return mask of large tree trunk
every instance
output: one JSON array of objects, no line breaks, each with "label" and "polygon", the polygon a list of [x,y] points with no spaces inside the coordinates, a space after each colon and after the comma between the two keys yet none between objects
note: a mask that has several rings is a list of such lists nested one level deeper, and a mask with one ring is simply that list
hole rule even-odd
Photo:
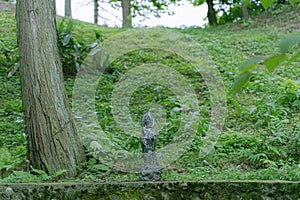
[{"label": "large tree trunk", "polygon": [[125,28],[132,28],[132,24],[131,7],[131,0],[123,0],[121,1],[122,13],[122,27]]},{"label": "large tree trunk", "polygon": [[94,24],[98,24],[98,9],[99,7],[98,0],[94,0]]},{"label": "large tree trunk", "polygon": [[65,0],[65,15],[66,17],[70,17],[71,19],[72,15],[71,2],[71,0]]},{"label": "large tree trunk", "polygon": [[213,6],[214,6],[213,1],[214,0],[206,0],[208,7],[208,11],[207,15],[209,22],[210,25],[215,26],[217,25],[217,22],[216,13]]},{"label": "large tree trunk", "polygon": [[65,176],[72,176],[76,174],[76,166],[85,160],[83,145],[72,117],[63,82],[62,72],[62,68],[58,53],[56,29],[55,16],[55,1],[51,0],[18,0],[16,12],[20,61],[20,71],[23,107],[25,118],[26,132],[28,135],[27,156],[32,166],[37,169],[41,169],[50,174],[62,169],[68,170]]}]

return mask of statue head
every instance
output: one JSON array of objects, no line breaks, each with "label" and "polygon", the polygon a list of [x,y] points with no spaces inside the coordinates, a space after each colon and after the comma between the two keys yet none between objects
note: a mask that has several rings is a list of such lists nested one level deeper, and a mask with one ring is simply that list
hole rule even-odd
[{"label": "statue head", "polygon": [[154,117],[150,111],[147,111],[143,116],[141,122],[142,127],[149,128],[154,128],[156,124],[155,119]]}]

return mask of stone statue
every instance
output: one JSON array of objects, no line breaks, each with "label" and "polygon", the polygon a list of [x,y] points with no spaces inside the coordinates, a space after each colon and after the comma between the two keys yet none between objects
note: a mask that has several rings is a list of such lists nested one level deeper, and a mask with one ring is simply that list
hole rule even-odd
[{"label": "stone statue", "polygon": [[141,143],[142,147],[142,151],[144,160],[144,164],[141,168],[141,174],[140,179],[144,181],[157,181],[161,179],[162,167],[159,161],[160,156],[155,153],[156,147],[156,127],[155,129],[156,124],[155,119],[150,111],[147,111],[143,116],[141,121],[142,129],[142,134],[140,138]]}]

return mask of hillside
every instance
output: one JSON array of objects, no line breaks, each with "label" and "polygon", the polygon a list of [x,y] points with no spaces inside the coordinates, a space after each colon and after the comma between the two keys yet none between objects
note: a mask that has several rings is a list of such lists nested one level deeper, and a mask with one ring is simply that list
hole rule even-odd
[{"label": "hillside", "polygon": [[[244,180],[253,179],[300,180],[300,76],[299,59],[286,66],[282,65],[272,74],[268,74],[263,70],[257,71],[245,88],[237,95],[228,95],[233,82],[239,73],[239,66],[248,59],[259,56],[267,56],[278,53],[278,42],[288,34],[296,34],[300,32],[300,10],[285,5],[273,11],[269,11],[254,17],[248,22],[228,24],[214,28],[203,29],[195,27],[180,29],[165,29],[171,31],[175,31],[184,35],[181,39],[197,44],[207,52],[201,54],[203,60],[210,60],[217,68],[224,85],[225,98],[227,111],[225,116],[223,129],[213,149],[204,157],[199,153],[203,151],[211,118],[212,102],[209,87],[205,82],[205,77],[186,59],[181,56],[166,50],[150,49],[139,49],[129,52],[113,61],[107,68],[100,78],[95,98],[95,104],[97,111],[98,123],[114,146],[128,152],[141,152],[139,138],[134,136],[128,136],[118,125],[112,113],[113,108],[112,103],[113,93],[123,80],[122,78],[127,76],[140,66],[153,63],[167,66],[182,75],[195,92],[197,96],[200,115],[197,130],[187,151],[177,161],[166,164],[163,173],[163,180],[240,179]],[[45,181],[54,177],[26,173],[30,168],[26,159],[26,136],[23,119],[19,75],[16,65],[18,58],[15,21],[14,14],[11,10],[3,10],[3,2],[0,2],[0,53],[0,168],[2,175],[0,182],[14,182]],[[129,111],[134,122],[138,125],[143,113],[152,106],[158,111],[158,117],[162,115],[158,137],[157,146],[159,150],[177,138],[173,135],[181,128],[181,111],[184,107],[174,92],[165,85],[157,84],[146,84],[133,90],[128,103]],[[89,156],[89,160],[81,166],[81,174],[74,179],[103,181],[118,180],[136,180],[140,177],[138,173],[125,172],[114,166]],[[110,28],[74,21],[72,31],[72,40],[85,47],[95,42],[118,41],[119,33],[125,33],[122,29]],[[66,76],[65,83],[71,102],[73,86],[76,79]],[[59,20],[60,34],[69,33],[67,28],[68,22]],[[104,155],[114,155],[114,151],[100,141],[101,145],[109,149],[103,150]],[[139,37],[131,37],[132,43],[138,42]],[[185,41],[176,41],[177,44],[186,44]],[[73,62],[66,60],[67,64]]]}]

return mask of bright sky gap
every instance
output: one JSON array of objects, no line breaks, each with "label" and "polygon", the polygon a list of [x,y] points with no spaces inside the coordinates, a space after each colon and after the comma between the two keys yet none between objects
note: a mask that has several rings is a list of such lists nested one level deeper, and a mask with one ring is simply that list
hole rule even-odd
[{"label": "bright sky gap", "polygon": [[[135,27],[153,27],[157,26],[174,27],[180,27],[199,26],[203,26],[206,21],[205,18],[207,14],[207,8],[206,4],[197,7],[193,7],[187,0],[182,0],[179,7],[173,5],[169,7],[169,10],[175,12],[175,14],[171,16],[167,14],[162,14],[160,18],[156,18],[152,15],[150,15],[145,19],[141,17],[137,17],[133,19],[133,23]],[[121,27],[122,23],[121,9],[115,9],[108,3],[104,3],[100,2],[99,15],[100,15],[98,25],[106,25],[110,27]],[[72,17],[79,20],[88,22],[93,23],[94,9],[92,0],[88,4],[86,0],[72,0]],[[64,16],[64,0],[56,0],[56,8],[58,14]]]}]

